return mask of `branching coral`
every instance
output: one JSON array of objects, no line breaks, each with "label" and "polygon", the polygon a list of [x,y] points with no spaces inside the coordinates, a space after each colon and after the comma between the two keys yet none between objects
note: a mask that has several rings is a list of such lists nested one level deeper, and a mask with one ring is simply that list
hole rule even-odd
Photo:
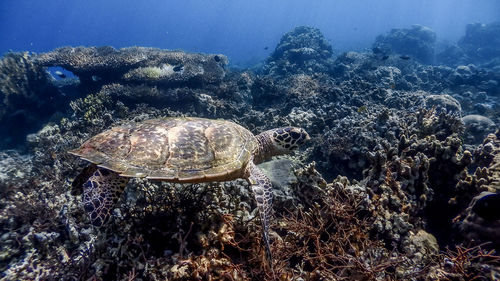
[{"label": "branching coral", "polygon": [[454,250],[447,248],[444,253],[436,257],[435,262],[438,264],[433,266],[429,269],[428,280],[497,280],[500,276],[500,272],[499,268],[500,264],[500,257],[492,251],[485,250],[478,246],[467,248],[458,245]]}]

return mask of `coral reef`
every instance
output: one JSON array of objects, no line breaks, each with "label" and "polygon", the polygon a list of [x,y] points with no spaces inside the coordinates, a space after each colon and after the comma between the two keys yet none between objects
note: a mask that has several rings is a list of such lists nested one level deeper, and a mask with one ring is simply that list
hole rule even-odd
[{"label": "coral reef", "polygon": [[[5,129],[0,136],[0,148],[26,148],[23,144],[27,135],[36,132],[48,121],[56,121],[66,114],[69,109],[68,104],[78,98],[84,98],[90,93],[94,94],[100,91],[110,92],[114,86],[143,88],[142,92],[150,92],[161,86],[162,91],[173,88],[178,89],[187,85],[191,88],[196,89],[203,85],[221,83],[226,73],[225,66],[228,62],[227,57],[223,55],[190,54],[180,51],[174,51],[137,47],[125,48],[117,50],[111,47],[63,47],[53,51],[36,55],[27,53],[8,53],[0,61],[0,97],[2,101],[0,105],[0,125]],[[76,75],[78,79],[68,78],[57,81],[47,72],[50,67],[62,67]],[[200,92],[200,99],[210,99],[209,95]],[[151,97],[151,103],[155,103],[155,97]],[[143,84],[154,85],[150,87]]]},{"label": "coral reef", "polygon": [[[395,30],[379,37],[370,52],[349,52],[333,57],[332,47],[316,28],[299,27],[285,34],[273,53],[259,71],[226,69],[227,59],[224,55],[206,55],[138,47],[117,50],[110,47],[66,47],[37,55],[9,54],[2,58],[0,87],[4,103],[0,109],[4,119],[21,107],[7,105],[15,95],[45,106],[48,115],[61,109],[60,117],[38,120],[38,132],[23,132],[18,139],[26,137],[25,152],[2,150],[0,156],[0,278],[7,280],[303,280],[494,280],[500,276],[497,205],[499,190],[498,179],[499,131],[491,135],[500,122],[499,72],[493,67],[469,62],[436,66],[427,64],[432,56],[434,33],[422,27]],[[131,180],[113,213],[113,219],[102,229],[92,228],[81,204],[82,178],[78,173],[86,164],[66,152],[92,136],[112,126],[167,116],[192,116],[229,119],[257,133],[270,128],[291,125],[305,128],[312,138],[309,146],[292,156],[283,157],[259,166],[273,179],[274,217],[271,226],[272,269],[266,261],[258,214],[250,188],[245,181],[184,185],[138,179]],[[52,80],[48,75],[46,67],[60,66],[74,73],[79,79]],[[39,117],[37,109],[27,108],[26,114]],[[385,43],[393,50],[384,58],[385,47]],[[410,42],[416,42],[416,48],[405,49]]]}]

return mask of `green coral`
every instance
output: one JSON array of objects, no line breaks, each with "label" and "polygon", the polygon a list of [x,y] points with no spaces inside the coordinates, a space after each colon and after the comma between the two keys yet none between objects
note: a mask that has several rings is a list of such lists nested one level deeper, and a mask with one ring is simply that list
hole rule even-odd
[{"label": "green coral", "polygon": [[141,70],[143,75],[148,79],[153,80],[160,79],[158,78],[162,77],[162,72],[161,68],[157,67],[145,67],[139,69]]}]

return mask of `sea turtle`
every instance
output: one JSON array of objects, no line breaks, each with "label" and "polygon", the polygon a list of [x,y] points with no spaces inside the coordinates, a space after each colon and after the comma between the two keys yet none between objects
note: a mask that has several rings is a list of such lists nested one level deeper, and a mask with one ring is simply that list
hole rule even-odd
[{"label": "sea turtle", "polygon": [[266,253],[270,256],[269,239],[268,234],[272,203],[271,181],[256,165],[269,159],[273,156],[289,153],[309,139],[307,132],[301,128],[286,127],[269,130],[255,136],[250,131],[239,125],[230,121],[188,117],[155,119],[114,127],[89,139],[78,148],[68,152],[92,163],[82,174],[86,181],[83,185],[83,203],[93,225],[102,226],[109,218],[112,210],[130,178],[137,177],[180,183],[195,183],[217,181],[228,181],[244,177],[250,184],[256,200],[261,220]]}]

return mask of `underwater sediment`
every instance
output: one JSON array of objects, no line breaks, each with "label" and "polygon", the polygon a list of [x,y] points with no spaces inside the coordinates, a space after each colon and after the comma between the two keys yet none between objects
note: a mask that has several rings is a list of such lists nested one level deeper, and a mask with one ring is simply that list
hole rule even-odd
[{"label": "underwater sediment", "polygon": [[[462,40],[437,55],[434,51],[435,35],[432,30],[421,26],[393,30],[378,37],[369,51],[334,54],[332,47],[317,28],[299,27],[285,34],[263,66],[257,69],[229,69],[227,57],[221,54],[199,54],[138,47],[119,49],[108,47],[64,47],[42,54],[8,53],[0,60],[0,124],[16,129],[14,135],[4,130],[0,143],[0,276],[4,280],[411,280],[492,280],[500,278],[500,218],[498,211],[500,199],[500,47],[491,44],[478,51],[476,38],[499,31],[496,25],[471,25]],[[304,128],[312,138],[307,146],[294,155],[277,158],[260,166],[271,178],[274,188],[274,217],[271,224],[272,269],[268,266],[261,237],[261,226],[252,193],[246,181],[180,184],[134,178],[127,186],[106,226],[98,229],[93,227],[82,205],[82,185],[77,176],[87,163],[67,153],[89,138],[113,126],[170,116],[190,116],[231,120],[257,134],[266,130],[290,125]],[[62,67],[75,76],[57,80],[49,73],[53,67]]]}]

